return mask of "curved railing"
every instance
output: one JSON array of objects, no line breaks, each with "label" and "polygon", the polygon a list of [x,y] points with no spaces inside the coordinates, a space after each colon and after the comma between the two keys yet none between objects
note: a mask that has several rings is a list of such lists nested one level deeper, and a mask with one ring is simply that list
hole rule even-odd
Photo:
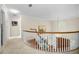
[{"label": "curved railing", "polygon": [[[71,51],[73,49],[78,48],[74,46],[77,46],[78,43],[77,42],[78,39],[79,39],[78,35],[79,36],[79,31],[70,31],[70,32],[37,32],[37,31],[28,31],[28,30],[24,30],[24,32],[27,32],[31,34],[31,33],[37,34],[36,37],[34,36],[34,38],[30,40],[27,41],[31,44],[31,47],[38,49],[38,50],[42,50],[42,51],[48,51],[48,52],[66,52],[66,51]],[[52,37],[52,38],[49,38],[49,37]],[[73,45],[73,42],[75,42]],[[54,35],[56,35],[54,36]],[[36,38],[36,37],[38,37]],[[41,39],[39,40],[39,39]],[[46,35],[46,36],[45,36]],[[37,39],[38,38],[38,39]],[[75,43],[76,43],[76,44]],[[74,45],[75,44],[75,45]],[[75,48],[74,48],[75,47]]]},{"label": "curved railing", "polygon": [[79,33],[79,31],[74,31],[62,32],[39,32],[35,31],[23,30],[25,32],[35,33],[44,34],[66,34],[75,33]]}]

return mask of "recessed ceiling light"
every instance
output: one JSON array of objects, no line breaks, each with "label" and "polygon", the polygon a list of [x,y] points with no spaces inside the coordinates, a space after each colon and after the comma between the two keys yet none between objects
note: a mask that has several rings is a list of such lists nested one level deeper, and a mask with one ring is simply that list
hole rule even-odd
[{"label": "recessed ceiling light", "polygon": [[32,4],[27,5],[30,7],[32,7]]},{"label": "recessed ceiling light", "polygon": [[16,13],[15,14],[19,13],[19,11],[15,9],[10,9],[8,10],[12,13]]}]

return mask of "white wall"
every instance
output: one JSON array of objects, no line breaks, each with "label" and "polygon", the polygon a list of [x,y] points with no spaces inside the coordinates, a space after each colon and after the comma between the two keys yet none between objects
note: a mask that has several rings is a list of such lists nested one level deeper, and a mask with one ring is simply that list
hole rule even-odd
[{"label": "white wall", "polygon": [[1,8],[0,9],[0,48],[1,46],[1,29],[2,19]]},{"label": "white wall", "polygon": [[0,13],[0,48],[1,46],[1,11]]},{"label": "white wall", "polygon": [[[11,23],[9,24],[10,30],[10,39],[13,38],[11,39],[16,38],[21,38],[21,16],[18,12],[16,15],[17,16],[15,16],[12,18],[10,17],[9,22]],[[16,26],[12,26],[12,21],[16,21],[17,23],[17,25]],[[12,16],[16,14],[11,13],[9,16],[13,15]]]},{"label": "white wall", "polygon": [[0,48],[1,46],[1,18],[0,20]]},{"label": "white wall", "polygon": [[[3,24],[3,44],[4,44],[6,40],[7,40],[9,35],[8,30],[9,32],[8,27],[9,29],[8,23],[7,10],[8,9],[4,6],[0,6],[1,7],[0,10],[0,47],[1,45],[1,24]],[[7,33],[8,33],[8,34],[7,35]]]},{"label": "white wall", "polygon": [[[75,19],[71,19],[65,20],[51,21],[51,25],[52,31],[72,31],[79,30],[79,18]],[[53,29],[53,27],[54,27],[54,28]]]},{"label": "white wall", "polygon": [[37,18],[25,16],[22,16],[22,28],[23,30],[26,29],[28,30],[32,28],[36,28],[37,29],[39,25],[45,25],[46,26],[46,30],[49,31],[51,30],[50,23],[50,21],[45,20]]},{"label": "white wall", "polygon": [[[5,24],[5,21],[7,21],[6,19],[7,19],[7,16],[4,15],[8,15],[5,13],[4,12],[8,12],[6,11],[6,8],[4,8],[2,7],[0,8],[0,47],[1,47],[1,25],[3,22],[4,21]],[[7,40],[7,36],[8,34],[6,34],[7,32],[6,28],[8,28],[8,27],[4,27],[7,26],[6,24],[3,25],[3,45],[6,39]],[[2,9],[4,10],[2,11]],[[4,9],[5,9],[5,10]],[[3,14],[2,14],[3,13]],[[6,19],[5,18],[6,18]],[[5,19],[5,20],[4,20]],[[8,22],[7,22],[8,23]]]}]

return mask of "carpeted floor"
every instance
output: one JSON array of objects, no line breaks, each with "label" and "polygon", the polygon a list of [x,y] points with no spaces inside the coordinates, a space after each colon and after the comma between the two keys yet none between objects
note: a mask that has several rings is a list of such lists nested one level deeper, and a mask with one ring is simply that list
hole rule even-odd
[{"label": "carpeted floor", "polygon": [[[28,46],[28,45],[23,42],[23,40],[19,39],[13,39],[6,41],[6,42],[2,48],[0,48],[0,53],[3,54],[48,54],[46,53],[51,54],[60,54],[58,53],[54,53],[48,52],[37,50],[33,48]],[[68,52],[63,53],[66,54],[66,53],[69,54],[79,54],[79,47],[78,49]]]}]

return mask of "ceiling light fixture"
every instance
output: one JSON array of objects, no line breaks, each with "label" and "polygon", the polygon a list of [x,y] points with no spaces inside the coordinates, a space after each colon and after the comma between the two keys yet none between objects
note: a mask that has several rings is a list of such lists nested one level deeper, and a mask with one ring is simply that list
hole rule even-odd
[{"label": "ceiling light fixture", "polygon": [[10,9],[8,10],[12,13],[16,13],[15,14],[19,13],[19,11],[14,9]]},{"label": "ceiling light fixture", "polygon": [[32,4],[27,5],[30,7],[32,7]]}]

